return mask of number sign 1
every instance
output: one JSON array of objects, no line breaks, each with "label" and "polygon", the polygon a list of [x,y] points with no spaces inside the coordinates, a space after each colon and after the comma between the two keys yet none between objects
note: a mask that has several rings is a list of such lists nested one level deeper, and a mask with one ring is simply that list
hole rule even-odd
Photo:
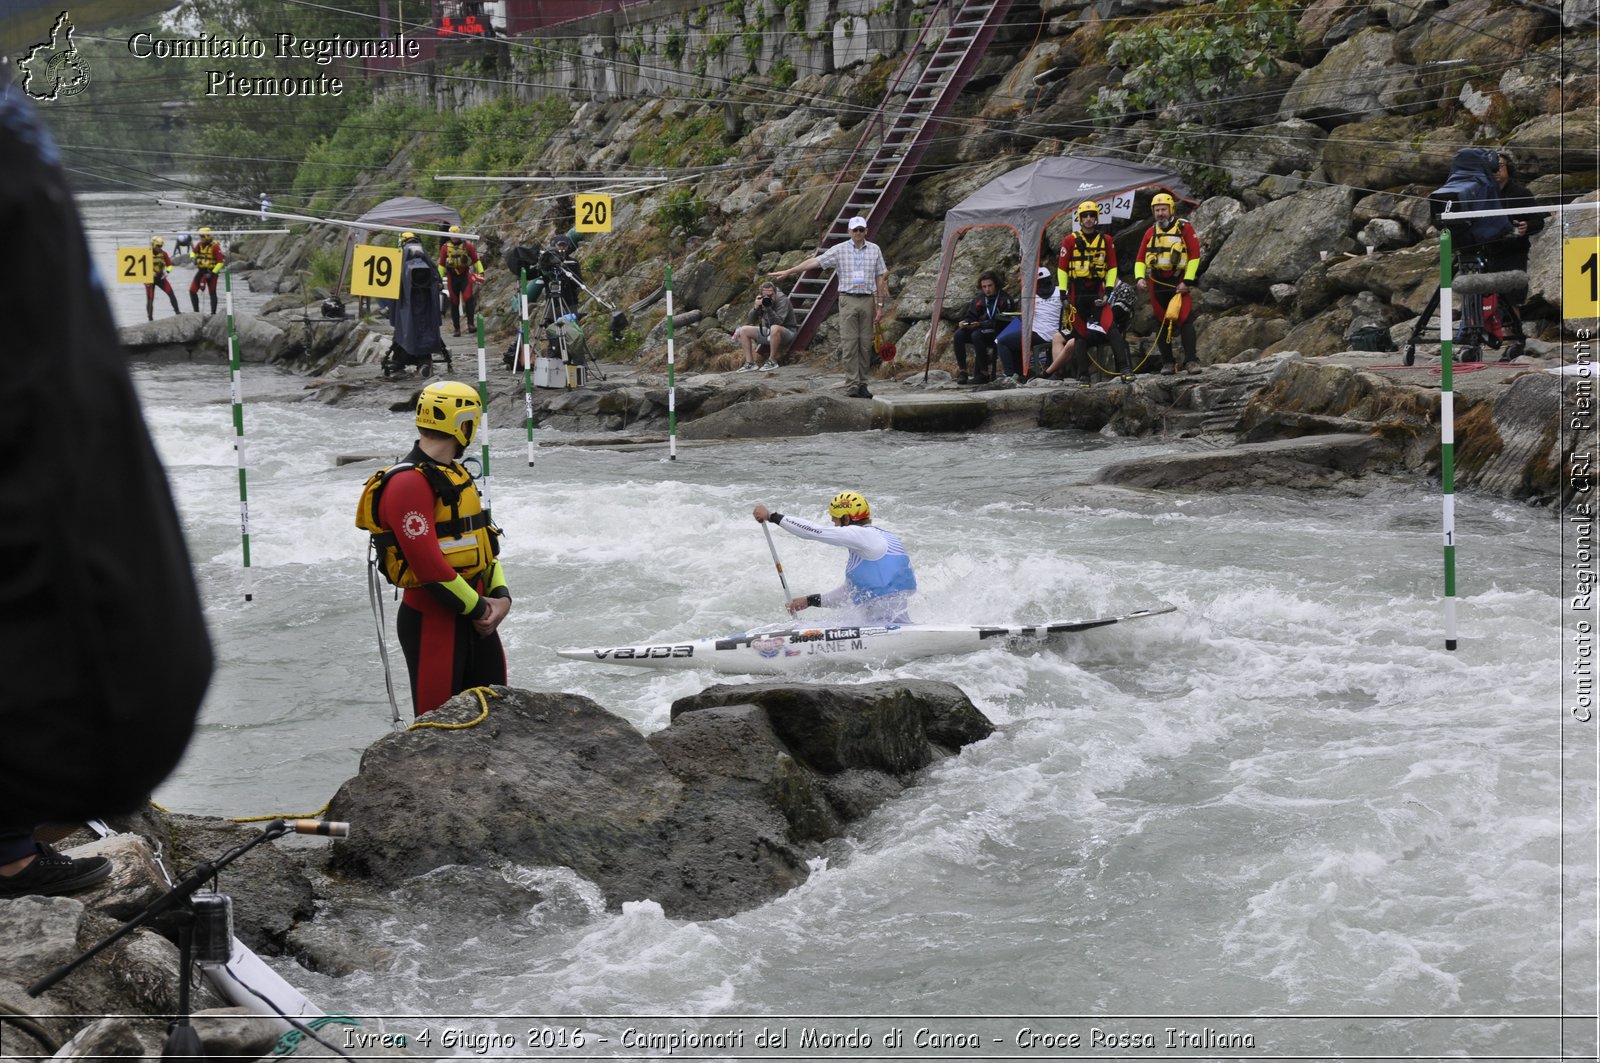
[{"label": "number sign 1", "polygon": [[149,247],[119,247],[116,251],[116,279],[117,283],[142,284],[153,283],[151,251]]},{"label": "number sign 1", "polygon": [[1600,236],[1566,238],[1563,242],[1563,318],[1570,320],[1600,317]]},{"label": "number sign 1", "polygon": [[354,266],[350,290],[352,295],[392,299],[400,298],[400,267],[402,255],[400,249],[373,245],[359,244],[354,247]]},{"label": "number sign 1", "polygon": [[575,198],[576,218],[574,227],[577,232],[612,232],[612,196],[608,194],[577,194]]}]

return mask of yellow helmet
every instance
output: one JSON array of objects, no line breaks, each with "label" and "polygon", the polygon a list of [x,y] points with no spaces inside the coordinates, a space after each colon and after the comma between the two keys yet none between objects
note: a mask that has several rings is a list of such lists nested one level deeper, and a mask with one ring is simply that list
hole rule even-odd
[{"label": "yellow helmet", "polygon": [[160,248],[164,246],[164,242],[162,238],[158,236],[152,236],[150,243],[151,248]]},{"label": "yellow helmet", "polygon": [[450,225],[447,231],[453,234],[462,232],[461,226],[457,225]]},{"label": "yellow helmet", "polygon": [[1099,211],[1099,205],[1094,201],[1084,201],[1077,207],[1076,216],[1080,218],[1087,214],[1094,214],[1098,219]]},{"label": "yellow helmet", "polygon": [[471,444],[483,408],[477,390],[466,384],[453,381],[440,381],[427,385],[418,396],[416,411],[416,425],[452,436],[464,447]]},{"label": "yellow helmet", "polygon": [[1152,198],[1151,203],[1152,208],[1163,205],[1176,212],[1176,202],[1174,197],[1167,193],[1163,192],[1157,194]]},{"label": "yellow helmet", "polygon": [[409,242],[417,239],[415,234],[410,231],[405,231],[401,233],[400,238],[401,242]]},{"label": "yellow helmet", "polygon": [[859,522],[870,518],[870,510],[867,500],[857,492],[847,491],[838,494],[830,501],[828,509],[830,516],[836,518],[847,518],[852,522]]},{"label": "yellow helmet", "polygon": [[208,236],[212,235],[212,230],[208,227],[200,227],[197,231],[197,235]]}]

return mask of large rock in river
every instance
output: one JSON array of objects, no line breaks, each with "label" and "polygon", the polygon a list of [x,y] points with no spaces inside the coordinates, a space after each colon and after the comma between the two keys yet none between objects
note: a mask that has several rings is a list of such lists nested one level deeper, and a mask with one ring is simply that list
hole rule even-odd
[{"label": "large rock in river", "polygon": [[648,738],[594,702],[578,695],[493,688],[486,716],[471,694],[457,696],[422,721],[456,728],[422,727],[381,738],[363,756],[359,774],[341,787],[327,815],[352,822],[351,838],[334,847],[328,869],[388,886],[446,864],[565,866],[599,885],[612,908],[627,900],[654,899],[674,918],[718,918],[770,900],[804,881],[811,844],[838,834],[841,827],[901,791],[918,769],[994,730],[959,689],[939,683],[881,683],[856,686],[764,685],[716,687],[673,707],[674,724]]}]

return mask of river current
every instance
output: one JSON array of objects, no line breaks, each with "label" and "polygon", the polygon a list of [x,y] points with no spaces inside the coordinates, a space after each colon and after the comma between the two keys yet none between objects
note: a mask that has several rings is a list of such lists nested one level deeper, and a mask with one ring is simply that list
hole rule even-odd
[{"label": "river current", "polygon": [[[918,620],[963,623],[1074,619],[1171,602],[1178,612],[1014,654],[1001,647],[874,672],[822,673],[833,682],[916,676],[960,685],[999,730],[942,763],[820,855],[803,887],[736,917],[699,923],[670,919],[650,900],[609,911],[594,887],[557,868],[443,869],[397,891],[381,909],[327,906],[320,915],[370,948],[371,964],[341,978],[274,964],[328,1010],[376,1016],[433,1054],[571,1058],[587,1053],[658,1058],[648,1033],[725,1031],[725,1041],[678,1049],[674,1058],[1166,1058],[1594,1055],[1593,1022],[1563,1026],[1554,1016],[1595,1011],[1594,759],[1563,734],[1560,522],[1548,512],[1473,494],[1457,496],[1460,648],[1444,650],[1438,485],[1385,481],[1364,492],[1155,494],[1075,487],[1106,462],[1188,444],[1114,441],[1070,431],[936,438],[874,433],[686,447],[674,463],[660,450],[548,447],[528,467],[511,408],[490,410],[495,505],[516,605],[503,628],[514,686],[584,693],[646,733],[667,725],[670,701],[723,679],[707,672],[659,674],[560,660],[553,648],[729,633],[782,619],[781,591],[751,504],[814,516],[842,488],[866,494],[880,523],[904,536],[918,567]],[[156,798],[173,811],[232,816],[311,812],[323,805],[391,723],[365,582],[365,539],[352,525],[355,496],[376,462],[335,467],[337,454],[401,455],[412,438],[408,416],[308,403],[299,377],[256,366],[244,371],[252,570],[241,572],[238,485],[225,367],[135,367],[135,378],[182,514],[220,660],[194,745]],[[840,552],[776,535],[797,594],[838,582]],[[408,716],[403,667],[390,633],[402,714]]]}]

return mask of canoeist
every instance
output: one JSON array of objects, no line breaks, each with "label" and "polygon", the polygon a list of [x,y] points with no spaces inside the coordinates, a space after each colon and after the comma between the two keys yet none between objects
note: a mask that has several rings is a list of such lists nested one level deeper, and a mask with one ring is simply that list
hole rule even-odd
[{"label": "canoeist", "polygon": [[856,491],[844,491],[833,497],[828,508],[833,527],[821,526],[802,519],[773,512],[759,503],[752,509],[757,522],[770,522],[799,537],[844,547],[849,551],[843,583],[830,591],[795,597],[786,604],[791,615],[809,607],[853,607],[863,621],[893,624],[911,623],[906,607],[917,586],[908,552],[899,536],[873,526],[868,501]]}]

